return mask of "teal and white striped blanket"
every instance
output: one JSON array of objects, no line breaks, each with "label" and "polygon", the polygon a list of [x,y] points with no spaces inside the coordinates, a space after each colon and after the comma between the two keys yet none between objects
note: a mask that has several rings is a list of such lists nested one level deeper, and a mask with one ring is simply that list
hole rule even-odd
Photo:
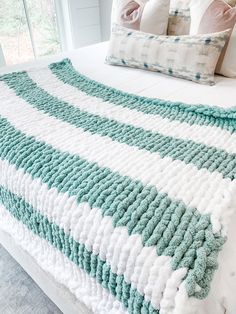
[{"label": "teal and white striped blanket", "polygon": [[118,91],[91,80],[75,71],[70,61],[66,59],[49,67],[25,72],[7,74],[0,77],[0,182],[1,224],[37,261],[47,271],[64,284],[96,313],[132,313],[189,314],[208,295],[212,279],[217,266],[217,256],[227,238],[227,225],[235,205],[236,185],[236,111],[204,106],[194,106],[141,97]]}]

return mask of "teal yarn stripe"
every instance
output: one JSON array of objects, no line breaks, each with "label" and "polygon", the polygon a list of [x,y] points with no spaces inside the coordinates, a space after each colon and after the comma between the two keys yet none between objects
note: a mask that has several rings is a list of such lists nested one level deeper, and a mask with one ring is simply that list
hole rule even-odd
[{"label": "teal yarn stripe", "polygon": [[94,96],[106,101],[132,109],[135,109],[141,112],[149,114],[160,115],[161,117],[188,123],[191,125],[194,124],[215,126],[233,132],[236,130],[236,106],[229,109],[225,109],[216,107],[211,107],[204,105],[191,105],[178,102],[174,102],[157,99],[153,99],[126,93],[104,85],[93,80],[77,72],[69,59],[64,59],[63,61],[51,64],[49,67],[54,74],[63,82],[75,87],[91,96]]},{"label": "teal yarn stripe", "polygon": [[[103,215],[112,217],[114,227],[125,226],[130,234],[141,234],[143,245],[148,246],[156,245],[157,255],[166,255],[172,257],[172,266],[174,270],[186,266],[190,271],[187,277],[188,282],[187,289],[189,295],[195,295],[200,298],[205,297],[209,290],[210,282],[217,265],[217,255],[225,240],[219,235],[213,234],[209,215],[201,215],[195,208],[187,208],[183,202],[171,200],[166,194],[159,193],[154,186],[143,186],[141,182],[132,180],[128,177],[122,176],[106,168],[99,168],[96,163],[91,163],[76,156],[61,152],[48,145],[26,136],[9,124],[6,119],[0,119],[0,156],[3,160],[7,160],[12,164],[30,174],[34,179],[39,178],[51,188],[55,188],[60,192],[76,197],[77,203],[88,202],[91,208],[100,208]],[[202,291],[196,294],[195,290],[196,284],[201,284]],[[198,254],[201,249],[205,253]],[[199,269],[199,263],[204,266]]]},{"label": "teal yarn stripe", "polygon": [[75,107],[52,96],[36,85],[29,77],[26,72],[20,73],[7,74],[0,79],[7,83],[9,87],[13,89],[16,94],[34,107],[50,115],[77,127],[80,127],[89,132],[103,136],[109,136],[112,140],[132,146],[147,150],[153,153],[158,152],[162,158],[168,156],[175,160],[179,160],[189,164],[193,164],[199,169],[205,168],[212,172],[216,171],[221,173],[224,178],[235,179],[236,175],[236,154],[230,154],[223,150],[201,144],[196,143],[190,140],[183,140],[166,136],[122,123],[82,111]]},{"label": "teal yarn stripe", "polygon": [[62,253],[93,278],[119,300],[131,314],[146,313],[158,314],[160,312],[153,308],[150,302],[145,301],[143,295],[139,294],[139,292],[126,282],[123,275],[118,275],[112,272],[111,267],[106,262],[102,260],[96,255],[86,249],[85,245],[76,242],[71,236],[67,234],[57,225],[52,223],[44,216],[38,212],[22,199],[8,190],[0,186],[0,201],[13,217],[24,224],[24,225],[36,235],[46,240],[54,247]]}]

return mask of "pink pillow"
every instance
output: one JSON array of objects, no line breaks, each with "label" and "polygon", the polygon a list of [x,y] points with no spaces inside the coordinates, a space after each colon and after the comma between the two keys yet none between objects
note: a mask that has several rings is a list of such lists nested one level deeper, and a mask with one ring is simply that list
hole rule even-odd
[{"label": "pink pillow", "polygon": [[230,77],[236,77],[236,7],[232,7],[224,1],[220,0],[193,0],[190,5],[191,21],[190,34],[194,35],[197,34],[203,34],[216,32],[220,32],[228,29],[232,30],[230,38],[223,51],[219,60],[216,70],[217,73]]},{"label": "pink pillow", "polygon": [[113,5],[113,15],[112,22],[120,25],[124,27],[158,35],[165,35],[167,31],[169,11],[170,0],[114,0]]},{"label": "pink pillow", "polygon": [[117,22],[124,27],[131,28],[136,30],[140,30],[141,19],[144,7],[145,6],[144,3],[139,4],[138,2],[134,1],[128,1],[130,2],[124,5],[124,6],[120,8],[118,19],[118,21]]}]

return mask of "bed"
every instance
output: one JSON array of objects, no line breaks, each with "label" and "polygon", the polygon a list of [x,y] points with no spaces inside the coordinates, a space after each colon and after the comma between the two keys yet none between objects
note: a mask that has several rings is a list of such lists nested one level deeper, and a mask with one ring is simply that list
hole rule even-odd
[{"label": "bed", "polygon": [[[159,74],[126,68],[114,67],[104,64],[107,47],[107,43],[101,43],[48,59],[41,60],[34,63],[0,69],[0,75],[10,72],[32,69],[33,76],[37,79],[37,70],[51,63],[59,61],[66,57],[70,59],[75,69],[90,78],[106,85],[125,92],[146,97],[164,99],[168,101],[179,102],[190,104],[201,104],[219,107],[227,109],[236,106],[236,80],[217,76],[215,86],[205,86]],[[106,313],[104,305],[98,299],[97,289],[106,302],[116,304],[108,308],[110,313],[121,313],[126,311],[114,298],[107,294],[106,289],[102,287],[97,287],[95,280],[89,288],[86,274],[80,273],[75,265],[64,256],[51,254],[50,246],[43,240],[39,240],[35,247],[33,238],[23,225],[19,225],[17,230],[14,226],[14,219],[1,207],[0,212],[0,242],[25,269],[29,274],[64,313]],[[207,314],[236,314],[235,292],[236,288],[236,248],[234,244],[236,237],[236,211],[231,215],[228,234],[228,240],[219,255],[219,268],[215,273],[210,292],[207,298],[199,303],[192,313]],[[90,290],[91,296],[87,295]],[[41,77],[41,84],[44,84]]]}]

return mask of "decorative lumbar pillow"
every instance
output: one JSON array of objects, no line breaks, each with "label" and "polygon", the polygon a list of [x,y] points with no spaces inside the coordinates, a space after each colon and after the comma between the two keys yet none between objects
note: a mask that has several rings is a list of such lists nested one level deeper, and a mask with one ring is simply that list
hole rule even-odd
[{"label": "decorative lumbar pillow", "polygon": [[189,5],[191,0],[171,0],[170,3],[170,8],[168,26],[168,35],[175,36],[183,35],[187,35],[189,34],[191,21],[190,14],[190,9]]},{"label": "decorative lumbar pillow", "polygon": [[167,31],[169,11],[170,0],[114,0],[113,2],[112,19],[112,23],[118,24],[124,27],[154,34],[161,35],[166,35]]},{"label": "decorative lumbar pillow", "polygon": [[155,71],[181,78],[188,79],[199,83],[213,85],[215,68],[221,53],[229,36],[230,30],[218,33],[204,35],[186,36],[157,36],[150,34],[131,30],[114,24],[112,31],[109,50],[106,60],[107,64],[132,67]]},{"label": "decorative lumbar pillow", "polygon": [[230,38],[222,53],[217,66],[216,71],[218,73],[228,77],[236,77],[236,7],[232,7],[224,1],[220,0],[193,0],[190,5],[191,19],[191,23],[190,34],[203,34],[222,31],[230,28],[232,30]]}]

